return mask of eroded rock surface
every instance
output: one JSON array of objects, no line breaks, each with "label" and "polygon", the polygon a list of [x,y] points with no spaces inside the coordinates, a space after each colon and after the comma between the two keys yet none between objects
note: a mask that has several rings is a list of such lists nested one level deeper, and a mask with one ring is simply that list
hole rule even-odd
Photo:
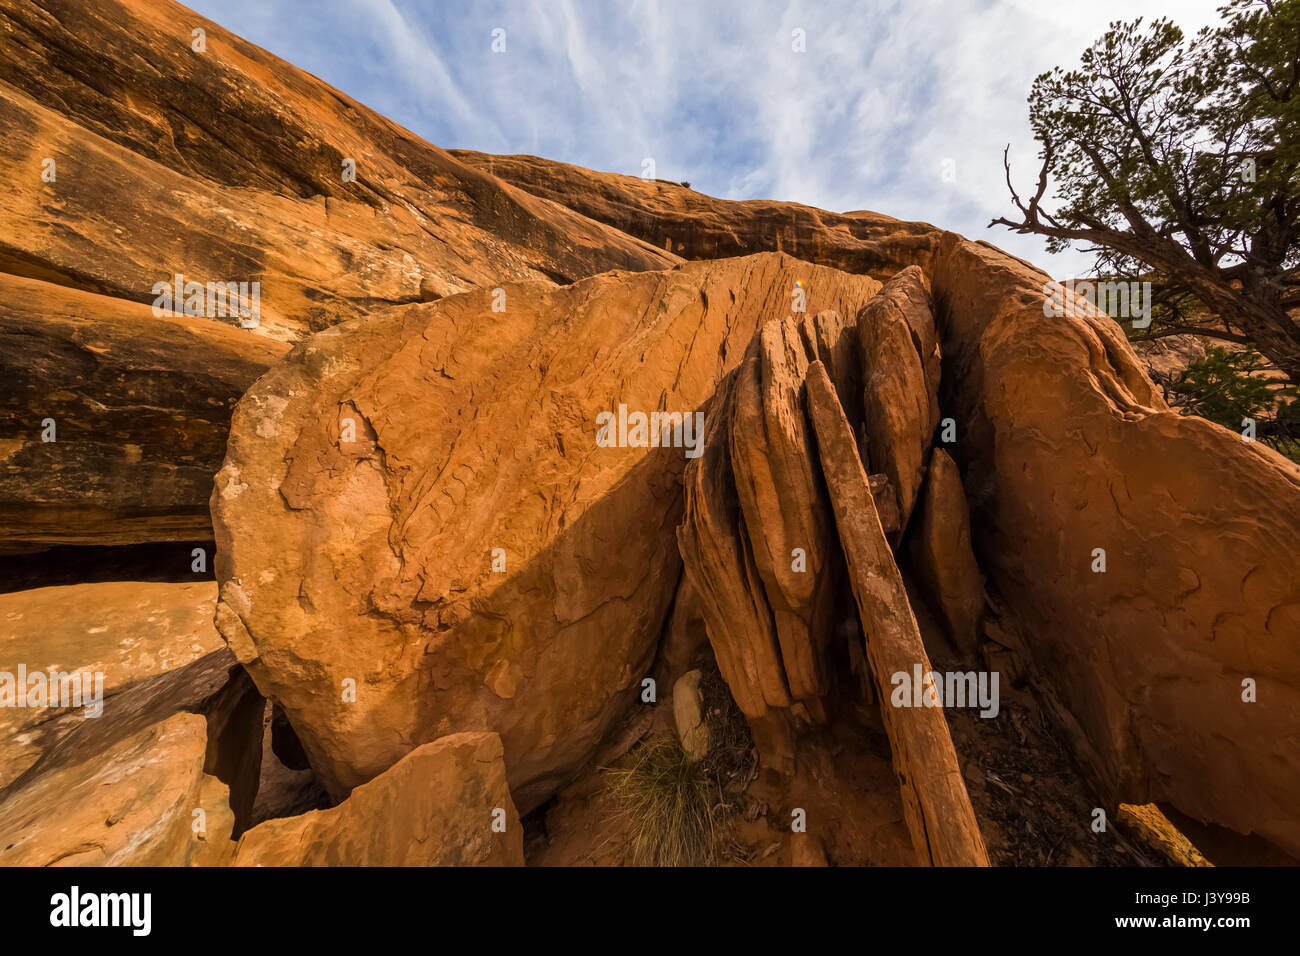
[{"label": "eroded rock surface", "polygon": [[981,619],[985,602],[982,575],[972,550],[969,512],[960,473],[952,459],[941,447],[931,453],[914,533],[909,540],[913,567],[930,596],[951,640],[960,651],[973,658],[979,648]]},{"label": "eroded rock surface", "polygon": [[[1043,316],[1044,274],[986,244],[868,212],[836,214],[788,203],[719,201],[680,186],[538,160],[439,150],[308,75],[171,2],[16,3],[0,12],[0,238],[0,371],[14,400],[0,407],[0,552],[207,539],[206,505],[234,401],[270,367],[240,406],[212,504],[220,544],[221,630],[233,650],[169,643],[145,661],[158,622],[145,617],[138,643],[101,647],[93,625],[38,592],[4,597],[0,610],[57,620],[44,648],[7,634],[15,654],[122,670],[104,718],[7,712],[0,812],[27,861],[184,862],[198,852],[180,837],[185,803],[212,807],[210,832],[237,832],[250,818],[266,707],[235,655],[288,716],[333,799],[386,779],[427,741],[464,731],[500,731],[506,779],[521,810],[535,807],[593,757],[652,667],[679,677],[707,632],[720,668],[767,754],[795,761],[793,725],[822,718],[842,544],[823,498],[824,476],[848,462],[815,460],[803,411],[807,370],[820,360],[853,441],[887,543],[910,552],[937,612],[963,653],[1014,666],[1044,698],[1107,805],[1156,803],[1300,853],[1300,750],[1300,469],[1258,445],[1165,407],[1113,320],[1097,315]],[[157,317],[152,286],[180,272],[195,282],[258,280],[262,315],[254,329],[231,328],[233,317]],[[706,412],[704,456],[690,463],[681,449],[596,444],[597,414]],[[344,810],[329,833],[304,817],[271,831],[277,860],[305,833],[318,860],[400,858],[398,845],[368,843]],[[105,599],[111,626],[132,621],[118,592]],[[980,573],[998,613],[981,625]],[[100,612],[97,593],[78,589],[68,603]],[[95,820],[111,795],[129,816]],[[945,417],[956,436],[929,450]],[[807,293],[807,313],[790,312],[797,288]],[[184,597],[197,614],[211,595]]]},{"label": "eroded rock surface", "polygon": [[213,865],[227,862],[234,847],[230,837],[234,822],[223,783],[203,771],[207,749],[205,718],[195,714],[179,714],[120,741],[94,758],[54,770],[9,796],[0,806],[0,866],[156,866]]},{"label": "eroded rock surface", "polygon": [[[679,258],[474,169],[313,77],[170,0],[36,3],[9,3],[0,18],[0,129],[8,146],[0,160],[0,270],[138,302],[153,303],[153,285],[178,273],[196,282],[261,282],[258,334],[286,340],[383,306],[527,279],[569,281],[613,268],[663,268]],[[44,179],[47,158],[55,161],[53,182]],[[194,29],[205,31],[202,51],[195,48]]]},{"label": "eroded rock surface", "polygon": [[[220,628],[261,689],[283,706],[322,779],[337,798],[382,771],[423,740],[467,730],[496,730],[503,739],[514,800],[527,813],[586,760],[647,677],[681,569],[673,534],[682,512],[681,475],[714,393],[769,316],[790,313],[799,281],[810,313],[856,314],[879,284],[772,253],[645,274],[612,273],[556,290],[539,284],[506,287],[505,311],[495,311],[489,290],[395,310],[319,333],[259,381],[240,404],[212,503],[219,544]],[[692,430],[668,433],[678,447],[638,447],[650,435],[620,428],[619,419],[655,411],[686,415]],[[614,416],[610,444],[625,430],[623,447],[598,447],[601,412]]]},{"label": "eroded rock surface", "polygon": [[454,734],[416,748],[380,776],[360,786],[339,806],[260,824],[241,837],[234,863],[240,866],[523,866],[522,827],[508,790],[500,738],[492,733]]},{"label": "eroded rock surface", "polygon": [[[1047,320],[1042,309],[1045,274],[994,249],[953,236],[936,261],[932,281],[941,316],[945,376],[955,383],[947,413],[958,419],[958,441],[949,447],[966,476],[976,553],[1035,664],[1035,686],[1044,694],[1095,782],[1118,803],[1169,802],[1192,817],[1267,838],[1300,856],[1300,822],[1294,795],[1300,791],[1300,752],[1292,745],[1300,701],[1300,467],[1224,428],[1167,410],[1114,322],[1080,305],[1077,316]],[[1106,572],[1093,573],[1096,548],[1105,551]],[[1242,699],[1249,678],[1258,692],[1253,703]]]},{"label": "eroded rock surface", "polygon": [[39,281],[0,273],[0,371],[7,401],[0,403],[0,553],[67,545],[114,545],[209,538],[211,479],[223,458],[232,407],[248,386],[288,350],[284,345],[204,318],[156,317],[148,306]]},{"label": "eroded rock surface", "polygon": [[890,280],[858,317],[856,325],[861,342],[864,428],[862,451],[869,472],[883,472],[889,479],[896,497],[900,526],[906,528],[920,489],[932,437],[939,423],[938,388],[940,374],[937,341],[927,279],[918,268],[909,267]]},{"label": "eroded rock surface", "polygon": [[[107,717],[111,722],[122,689],[185,667],[211,654],[229,655],[212,622],[217,590],[212,582],[185,584],[112,582],[36,589],[0,595],[0,670],[14,676],[21,664],[28,673],[52,670],[85,678],[78,686],[87,704],[61,710],[48,698],[39,706],[0,705],[0,789],[26,771],[67,732],[84,724],[88,728]],[[102,707],[92,706],[91,699],[98,696],[95,674],[102,675]],[[22,690],[26,701],[33,684]]]},{"label": "eroded rock surface", "polygon": [[[0,808],[29,799],[80,766],[117,761],[126,775],[128,755],[148,752],[125,744],[183,712],[203,721],[201,770],[221,785],[222,801],[236,834],[250,823],[261,761],[261,715],[266,702],[215,631],[212,619],[216,591],[214,583],[188,584],[109,582],[0,594],[0,730],[4,735],[0,748]],[[6,684],[20,690],[20,668],[26,671],[25,707],[10,704]],[[44,671],[46,691],[42,700],[36,671]]]},{"label": "eroded rock surface", "polygon": [[872,491],[882,499],[881,521],[890,533],[900,533],[914,501],[938,415],[939,351],[926,281],[919,269],[909,267],[883,287],[847,320],[835,311],[769,319],[758,332],[739,368],[714,398],[714,423],[704,455],[689,465],[685,478],[686,513],[678,535],[686,576],[698,598],[719,666],[769,759],[791,768],[793,724],[824,721],[829,647],[835,633],[835,597],[842,578],[842,560],[806,408],[806,380],[811,364],[823,360],[851,432],[887,473],[871,480]]}]

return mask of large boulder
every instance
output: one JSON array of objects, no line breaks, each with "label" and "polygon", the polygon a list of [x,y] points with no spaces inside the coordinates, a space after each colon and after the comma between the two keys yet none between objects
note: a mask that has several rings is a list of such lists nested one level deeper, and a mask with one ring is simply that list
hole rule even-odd
[{"label": "large boulder", "polygon": [[1300,467],[1261,445],[1200,418],[1179,415],[1165,407],[1115,322],[1078,299],[1072,316],[1044,316],[1046,274],[984,244],[949,236],[931,277],[942,328],[945,380],[953,383],[947,414],[957,418],[957,441],[949,446],[965,475],[976,554],[1006,611],[1001,624],[1014,626],[1034,668],[1034,685],[1049,703],[1100,790],[1115,804],[1167,802],[1192,818],[1263,836],[1300,857],[1300,750],[1294,746],[1300,706]]},{"label": "large boulder", "polygon": [[243,834],[233,864],[241,866],[523,866],[523,828],[507,787],[501,740],[495,733],[480,732],[450,735],[416,748],[381,775],[355,789],[345,802],[332,808],[262,823]]},{"label": "large boulder", "polygon": [[[681,513],[680,474],[702,434],[692,413],[703,410],[767,317],[789,313],[801,287],[809,310],[855,314],[879,284],[773,253],[642,274],[607,274],[556,290],[539,284],[508,286],[503,300],[487,290],[386,312],[318,333],[258,382],[240,403],[212,502],[221,586],[218,626],[263,691],[282,705],[323,781],[337,798],[384,770],[417,744],[450,733],[491,728],[501,733],[514,800],[527,813],[584,763],[648,675],[681,569],[673,533]],[[651,435],[634,417],[655,412],[684,414],[687,427],[667,434],[679,447],[640,447]]]}]

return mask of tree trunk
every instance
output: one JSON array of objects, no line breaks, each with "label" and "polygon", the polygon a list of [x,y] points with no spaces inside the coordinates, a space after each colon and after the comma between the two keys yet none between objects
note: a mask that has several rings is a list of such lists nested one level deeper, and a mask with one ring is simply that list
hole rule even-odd
[{"label": "tree trunk", "polygon": [[1235,290],[1207,304],[1224,320],[1251,340],[1262,356],[1278,368],[1293,385],[1300,385],[1300,325],[1286,309],[1281,296],[1273,284],[1263,285],[1264,280],[1247,279],[1246,289],[1239,291]]},{"label": "tree trunk", "polygon": [[1300,385],[1300,329],[1285,311],[1279,307],[1275,313],[1257,317],[1253,315],[1238,320],[1237,324],[1251,337],[1260,353],[1280,370],[1293,385]]}]

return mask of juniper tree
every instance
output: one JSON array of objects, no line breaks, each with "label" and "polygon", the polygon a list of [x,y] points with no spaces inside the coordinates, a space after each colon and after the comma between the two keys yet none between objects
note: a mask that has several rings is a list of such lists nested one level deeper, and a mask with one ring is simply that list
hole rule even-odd
[{"label": "juniper tree", "polygon": [[[1058,252],[1075,243],[1096,255],[1096,272],[1110,278],[1153,282],[1153,322],[1142,338],[1191,333],[1254,346],[1293,382],[1300,383],[1300,326],[1288,310],[1300,306],[1300,20],[1300,0],[1233,0],[1220,10],[1221,22],[1190,39],[1170,20],[1115,22],[1082,56],[1079,69],[1058,68],[1036,77],[1029,96],[1030,125],[1040,146],[1041,167],[1033,195],[1025,202],[1013,186],[1008,153],[1004,153],[1007,184],[1021,219],[996,218],[991,224],[1046,237],[1049,251]],[[1043,206],[1052,187],[1055,212]]]}]

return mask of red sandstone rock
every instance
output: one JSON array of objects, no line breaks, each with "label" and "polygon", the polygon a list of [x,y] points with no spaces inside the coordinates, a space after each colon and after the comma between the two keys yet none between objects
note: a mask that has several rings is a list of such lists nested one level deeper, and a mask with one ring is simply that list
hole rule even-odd
[{"label": "red sandstone rock", "polygon": [[234,820],[228,805],[226,788],[216,777],[203,773],[207,745],[204,718],[193,714],[179,714],[139,732],[91,759],[48,773],[9,796],[0,805],[0,866],[158,866],[217,865],[228,861],[235,845],[229,841]]},{"label": "red sandstone rock", "polygon": [[[942,312],[944,372],[953,379],[958,441],[950,448],[961,464],[971,505],[972,535],[982,568],[1006,607],[1002,625],[1014,623],[1034,665],[1034,686],[1044,695],[1097,786],[1121,803],[1168,802],[1194,818],[1261,835],[1300,856],[1300,754],[1291,744],[1300,702],[1300,466],[1224,428],[1167,410],[1113,320],[1088,313],[1056,320],[1042,316],[1044,273],[985,245],[951,236],[934,263],[933,291]],[[1097,547],[1106,551],[1106,573],[1092,572]],[[1257,701],[1243,701],[1244,679],[1256,681]]]},{"label": "red sandstone rock", "polygon": [[[207,581],[193,584],[114,582],[36,589],[0,595],[0,669],[13,676],[21,664],[29,673],[50,670],[84,678],[76,685],[85,697],[100,699],[99,717],[87,718],[93,707],[70,708],[69,719],[61,719],[58,707],[48,700],[41,707],[0,705],[0,791],[25,772],[71,730],[95,726],[100,721],[112,722],[123,691],[154,677],[178,670],[211,654],[227,652],[211,621],[216,601],[216,585]],[[102,675],[102,684],[96,683],[95,674]]]},{"label": "red sandstone rock", "polygon": [[899,272],[861,312],[856,323],[862,350],[864,395],[863,404],[864,423],[863,452],[869,471],[886,473],[897,498],[900,526],[906,528],[918,495],[933,434],[939,423],[938,398],[938,361],[933,342],[935,335],[928,284],[921,270],[912,267]]},{"label": "red sandstone rock", "polygon": [[[807,290],[808,310],[855,314],[878,283],[782,256],[767,254],[644,274],[611,273],[558,290],[538,283],[508,286],[505,312],[493,312],[490,290],[382,313],[317,334],[262,378],[241,401],[212,501],[222,587],[218,625],[261,689],[283,707],[321,777],[337,798],[379,773],[423,740],[466,730],[494,729],[502,736],[514,801],[526,813],[586,762],[613,723],[636,699],[664,625],[681,566],[672,532],[680,520],[686,447],[599,447],[599,414],[619,411],[706,413],[718,384],[739,362],[761,323],[790,309],[796,280]],[[344,699],[348,679],[355,682],[356,703]]]},{"label": "red sandstone rock", "polygon": [[892,676],[919,667],[922,674],[931,672],[930,664],[901,578],[875,508],[865,472],[854,447],[852,432],[823,365],[814,362],[808,373],[808,406],[815,426],[818,448],[853,589],[861,617],[868,658],[890,740],[906,818],[918,859],[926,866],[987,866],[989,861],[942,710],[928,707],[896,707],[892,701]]},{"label": "red sandstone rock", "polygon": [[589,170],[568,164],[526,155],[504,156],[452,149],[450,153],[466,165],[481,169],[528,192],[553,201],[638,238],[655,247],[691,259],[713,259],[773,250],[850,272],[864,274],[883,281],[910,264],[928,267],[944,233],[927,224],[901,221],[868,210],[838,214],[795,203],[757,200],[739,202],[717,199],[671,182]]},{"label": "red sandstone rock", "polygon": [[523,829],[507,787],[500,737],[491,733],[464,733],[448,736],[416,748],[383,774],[354,790],[347,800],[333,808],[265,822],[243,834],[233,864],[239,866],[523,866]]},{"label": "red sandstone rock", "polygon": [[[180,273],[194,281],[260,281],[260,334],[288,340],[382,306],[529,279],[569,281],[615,268],[640,270],[672,266],[679,258],[472,168],[326,84],[170,0],[109,0],[89,5],[71,0],[37,3],[18,1],[0,14],[0,119],[8,144],[0,163],[0,270],[138,302],[154,302],[153,285]],[[55,181],[41,180],[45,158],[55,159]],[[191,46],[195,27],[207,31],[204,51]],[[345,179],[345,160],[355,160],[355,179]]]},{"label": "red sandstone rock", "polygon": [[[954,481],[921,482],[935,421],[953,417],[974,546],[1001,611],[997,632],[1110,802],[1159,802],[1300,853],[1300,761],[1294,745],[1300,691],[1300,469],[1234,433],[1166,409],[1114,323],[1100,316],[1043,317],[1043,273],[985,244],[867,212],[838,215],[783,202],[726,202],[675,186],[539,160],[442,151],[180,6],[111,1],[92,5],[11,3],[0,16],[0,115],[10,147],[0,162],[0,371],[16,397],[0,414],[0,550],[188,538],[207,533],[201,504],[221,453],[230,405],[284,350],[273,342],[353,319],[308,341],[245,400],[213,506],[222,538],[223,632],[265,688],[281,699],[338,797],[424,741],[452,731],[500,729],[515,799],[527,810],[579,767],[626,708],[653,656],[682,569],[670,535],[676,523],[692,592],[677,631],[702,618],[734,696],[759,727],[779,736],[790,705],[816,699],[819,591],[787,576],[776,557],[819,526],[792,401],[807,361],[821,359],[868,466],[884,531],[896,495],[899,533],[948,561],[967,599],[935,601],[954,633],[970,634],[971,567],[912,504],[933,491],[960,525]],[[212,741],[233,734],[248,700],[222,651],[139,681],[116,723],[71,734],[62,718],[19,783],[80,788],[81,756],[114,750],[122,767],[150,759],[138,742],[182,708],[211,706],[203,766],[239,761]],[[591,448],[591,415],[628,398],[648,409],[709,410],[706,456],[691,466],[658,451]],[[152,286],[179,269],[198,281],[256,279],[263,283],[262,322],[251,331],[151,314]],[[637,271],[771,249],[859,274],[854,278],[770,255],[652,275],[604,274],[559,291],[550,286],[615,268]],[[791,323],[789,285],[798,276],[812,290],[808,316]],[[50,407],[64,446],[38,443]],[[209,31],[205,53],[187,44],[196,23]],[[509,292],[506,313],[490,310],[494,288]],[[342,703],[342,680],[356,680],[357,704]],[[40,179],[44,158],[58,160],[57,180]],[[336,442],[347,419],[357,434],[346,450]],[[358,159],[355,183],[341,176],[344,158]],[[892,284],[862,315],[875,282]],[[489,570],[498,545],[508,570]],[[1090,570],[1100,547],[1108,570]]]},{"label": "red sandstone rock", "polygon": [[0,404],[0,552],[34,550],[57,545],[106,545],[207,539],[211,534],[206,502],[211,492],[211,479],[223,456],[231,411],[242,392],[287,350],[284,345],[204,318],[156,317],[148,306],[0,273],[0,372],[7,400]]},{"label": "red sandstone rock", "polygon": [[931,597],[954,645],[972,659],[978,648],[980,622],[984,606],[983,578],[972,551],[969,512],[959,471],[949,455],[941,448],[935,448],[931,454],[921,498],[919,515],[914,521],[910,544],[914,568]]}]

